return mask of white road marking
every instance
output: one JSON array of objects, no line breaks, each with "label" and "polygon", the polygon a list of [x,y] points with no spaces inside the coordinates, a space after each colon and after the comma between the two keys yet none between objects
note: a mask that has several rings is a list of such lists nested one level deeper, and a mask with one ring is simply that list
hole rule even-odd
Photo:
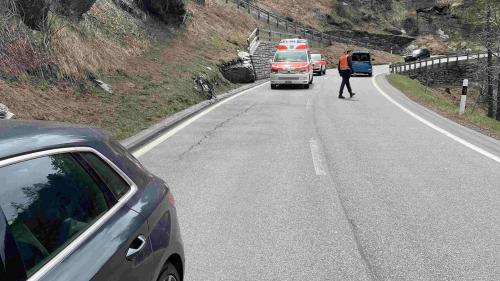
[{"label": "white road marking", "polygon": [[152,141],[145,145],[135,152],[133,154],[137,159],[171,137],[197,120],[214,110],[226,103],[246,93],[268,84],[270,82],[265,82],[265,83],[243,91],[231,97],[227,98],[212,106],[183,122],[177,126],[161,135]]},{"label": "white road marking", "polygon": [[311,101],[312,100],[308,99],[306,105],[306,110],[310,110],[311,108]]},{"label": "white road marking", "polygon": [[316,175],[321,176],[327,175],[327,171],[324,158],[319,145],[317,141],[313,138],[309,141],[312,157],[313,163]]},{"label": "white road marking", "polygon": [[387,99],[392,103],[411,116],[429,127],[452,139],[457,142],[477,152],[498,163],[500,163],[500,157],[493,154],[475,145],[470,143],[463,139],[453,134],[430,122],[419,116],[402,105],[397,102],[381,89],[376,81],[376,77],[383,74],[380,74],[372,78],[372,82],[378,91]]}]

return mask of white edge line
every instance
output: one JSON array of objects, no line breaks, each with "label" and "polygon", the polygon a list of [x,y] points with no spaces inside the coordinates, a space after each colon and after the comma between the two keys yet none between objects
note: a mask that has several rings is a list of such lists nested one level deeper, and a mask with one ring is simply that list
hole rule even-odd
[{"label": "white edge line", "polygon": [[212,111],[226,103],[248,92],[256,89],[265,85],[270,82],[266,82],[241,92],[223,100],[208,108],[199,113],[176,126],[170,130],[161,135],[145,145],[132,154],[137,158],[138,158],[150,151],[157,146],[168,139],[176,134],[180,131],[207,114]]},{"label": "white edge line", "polygon": [[497,156],[475,145],[470,143],[463,139],[447,131],[425,119],[416,114],[397,102],[381,89],[376,80],[376,77],[383,75],[380,74],[372,78],[372,82],[376,88],[385,98],[405,112],[414,118],[431,128],[450,138],[459,143],[485,156],[498,163],[500,163],[500,157]]}]

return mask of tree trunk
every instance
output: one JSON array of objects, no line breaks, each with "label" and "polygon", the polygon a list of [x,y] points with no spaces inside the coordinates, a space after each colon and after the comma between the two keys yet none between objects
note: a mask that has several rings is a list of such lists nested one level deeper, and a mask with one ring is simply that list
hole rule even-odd
[{"label": "tree trunk", "polygon": [[487,77],[487,99],[488,113],[488,117],[494,118],[494,107],[493,90],[494,92],[493,84],[494,80],[493,75],[493,57],[492,52],[489,48],[488,50],[487,67],[486,73]]},{"label": "tree trunk", "polygon": [[496,105],[497,105],[496,110],[496,120],[500,121],[500,72],[499,72],[497,80],[497,88]]},{"label": "tree trunk", "polygon": [[[486,47],[488,51],[487,64],[486,74],[487,76],[487,95],[486,100],[488,108],[488,112],[487,114],[489,118],[494,118],[494,109],[493,88],[493,84],[494,80],[493,73],[493,61],[492,46],[493,44],[491,36],[488,36],[486,40]],[[487,8],[488,8],[487,13],[487,19],[485,29],[486,27],[486,34],[491,34],[492,22],[491,8],[488,3]]]}]

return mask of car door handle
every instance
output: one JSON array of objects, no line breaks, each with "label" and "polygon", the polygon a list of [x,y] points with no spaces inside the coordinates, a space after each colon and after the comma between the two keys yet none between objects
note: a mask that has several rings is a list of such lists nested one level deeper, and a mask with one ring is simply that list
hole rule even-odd
[{"label": "car door handle", "polygon": [[131,261],[132,260],[143,250],[146,244],[146,240],[145,236],[141,235],[138,236],[138,237],[134,239],[134,240],[127,251],[126,258],[126,259]]}]

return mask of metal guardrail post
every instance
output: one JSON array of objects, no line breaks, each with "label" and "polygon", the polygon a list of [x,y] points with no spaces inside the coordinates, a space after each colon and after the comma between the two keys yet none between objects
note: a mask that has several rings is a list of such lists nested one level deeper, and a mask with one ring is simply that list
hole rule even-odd
[{"label": "metal guardrail post", "polygon": [[261,8],[257,9],[258,15],[258,20],[262,19],[261,18],[260,9]]},{"label": "metal guardrail post", "polygon": [[236,0],[236,4],[238,9],[240,8],[240,0]]},{"label": "metal guardrail post", "polygon": [[269,26],[270,24],[270,14],[271,13],[267,12],[267,22]]},{"label": "metal guardrail post", "polygon": [[288,21],[285,21],[285,29],[288,34]]},{"label": "metal guardrail post", "polygon": [[249,2],[245,3],[247,4],[247,11],[250,15],[251,11],[251,7]]}]

